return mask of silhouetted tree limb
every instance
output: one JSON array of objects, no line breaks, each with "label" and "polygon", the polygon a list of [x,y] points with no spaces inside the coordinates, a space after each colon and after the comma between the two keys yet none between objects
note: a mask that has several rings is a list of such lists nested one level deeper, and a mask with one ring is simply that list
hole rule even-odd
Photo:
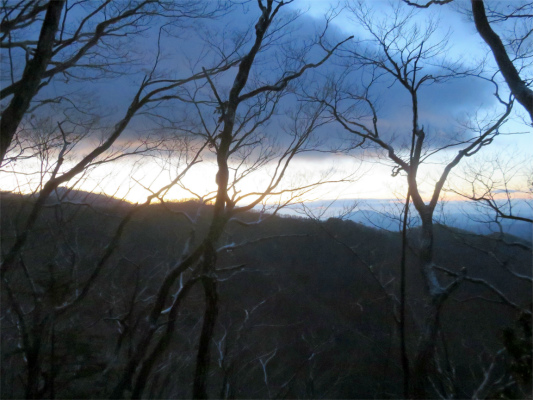
[{"label": "silhouetted tree limb", "polygon": [[[17,90],[13,92],[13,96],[8,107],[1,113],[0,128],[0,164],[4,159],[5,155],[10,145],[17,128],[30,105],[30,102],[38,91],[45,72],[52,57],[55,38],[59,25],[61,14],[65,1],[63,0],[56,0],[48,3],[45,17],[41,29],[38,43],[33,57],[27,64],[25,68]],[[2,29],[9,29],[10,25],[6,23],[2,25]]]},{"label": "silhouetted tree limb", "polygon": [[[483,0],[471,0],[471,8],[472,14],[476,28],[479,34],[491,50],[498,67],[510,90],[517,100],[527,111],[533,124],[533,91],[528,83],[522,79],[516,67],[510,57],[505,46],[500,37],[492,28],[486,13],[485,5]],[[407,4],[419,8],[427,8],[433,5],[444,5],[453,2],[453,0],[435,0],[419,3],[408,0],[402,0]],[[510,18],[531,18],[531,15],[523,14],[511,14],[507,16],[501,16],[499,20],[504,20]]]},{"label": "silhouetted tree limb", "polygon": [[472,13],[476,27],[480,35],[490,48],[498,66],[509,88],[517,100],[526,110],[529,114],[533,124],[533,91],[521,78],[515,66],[509,57],[505,47],[500,38],[491,27],[486,15],[483,0],[471,0]]}]

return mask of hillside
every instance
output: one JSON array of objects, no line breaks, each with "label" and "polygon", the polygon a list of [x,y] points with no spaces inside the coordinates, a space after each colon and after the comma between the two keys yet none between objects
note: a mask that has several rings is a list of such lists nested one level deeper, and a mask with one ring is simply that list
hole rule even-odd
[{"label": "hillside", "polygon": [[[213,340],[212,373],[209,390],[213,397],[260,398],[396,398],[401,397],[398,326],[394,320],[398,310],[400,235],[344,220],[316,221],[300,218],[274,216],[249,227],[230,222],[221,240],[217,266],[219,282],[218,320]],[[68,315],[61,315],[56,323],[54,349],[56,391],[63,398],[106,397],[139,337],[148,329],[145,314],[166,274],[180,258],[192,228],[198,243],[205,234],[212,209],[205,205],[194,228],[181,213],[197,215],[198,203],[186,202],[151,206],[136,213],[125,229],[114,255],[108,260],[87,297]],[[96,201],[91,207],[70,204],[48,207],[33,235],[39,238],[23,259],[40,291],[44,291],[44,304],[56,307],[70,300],[77,284],[90,278],[119,222],[132,205],[113,202],[111,206]],[[520,314],[485,286],[465,280],[444,305],[441,318],[441,332],[454,373],[462,377],[456,391],[463,397],[480,385],[485,362],[503,346],[503,328],[513,327]],[[436,226],[435,254],[438,265],[458,273],[465,267],[469,277],[487,282],[516,304],[527,308],[531,297],[531,283],[511,274],[531,276],[531,254],[487,237],[466,235],[457,229]],[[202,320],[203,294],[196,284],[179,311],[169,348],[159,359],[149,379],[145,395],[154,398],[189,398],[196,344]],[[8,293],[2,292],[2,397],[23,397],[14,372],[23,368],[17,354],[17,327],[13,320]],[[409,251],[407,272],[409,351],[415,350],[419,339],[417,329],[425,310],[424,282],[413,252]],[[18,226],[16,218],[24,214],[33,200],[5,194],[2,199],[2,248],[5,253]],[[21,270],[12,288],[24,309],[31,297]],[[248,222],[257,221],[259,214],[247,213],[241,219]],[[45,348],[44,360],[50,360],[51,342]],[[413,244],[416,240],[416,229],[409,233]]]}]

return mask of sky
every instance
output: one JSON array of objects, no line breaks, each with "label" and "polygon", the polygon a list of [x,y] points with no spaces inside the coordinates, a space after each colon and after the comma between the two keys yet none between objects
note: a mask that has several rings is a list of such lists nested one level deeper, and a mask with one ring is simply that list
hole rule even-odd
[{"label": "sky", "polygon": [[[99,115],[98,128],[83,133],[88,134],[71,153],[72,162],[90,149],[124,113],[142,78],[153,66],[152,60],[159,50],[162,56],[156,71],[162,76],[183,77],[216,59],[218,51],[229,51],[238,39],[250,35],[257,13],[252,4],[246,2],[218,20],[196,21],[191,25],[172,29],[172,35],[163,36],[160,48],[156,47],[157,29],[149,29],[140,37],[123,42],[124,48],[138,61],[127,66],[129,74],[101,79],[59,79],[50,83],[39,95],[45,98],[59,95],[68,91],[76,102]],[[405,177],[401,174],[395,177],[391,175],[393,166],[382,151],[369,147],[342,154],[335,150],[354,140],[338,124],[330,123],[317,130],[307,152],[295,157],[282,186],[305,185],[321,180],[344,181],[321,185],[297,200],[362,199],[389,199],[404,196],[406,191]],[[267,47],[252,71],[250,87],[261,82],[271,82],[283,72],[284,66],[295,67],[300,50],[309,61],[315,61],[324,54],[316,46],[302,50],[324,27],[325,13],[339,13],[331,20],[326,40],[332,44],[354,34],[356,42],[352,41],[320,68],[305,74],[294,90],[317,94],[328,80],[342,77],[353,45],[375,51],[368,33],[347,8],[343,9],[335,1],[299,0],[286,7],[289,12],[301,11],[302,16],[279,32],[289,33],[281,39],[281,45]],[[494,86],[481,79],[470,76],[422,87],[420,91],[420,121],[432,141],[430,150],[447,144],[456,137],[472,135],[463,125],[475,115],[493,115],[501,109],[493,96]],[[78,189],[101,192],[134,202],[142,202],[150,192],[167,184],[184,166],[168,140],[165,151],[148,153],[150,157],[132,157],[98,167],[78,182]],[[461,2],[454,6],[433,7],[419,11],[400,6],[401,12],[416,12],[409,24],[418,24],[423,33],[430,18],[436,21],[435,37],[448,36],[448,45],[442,53],[424,65],[425,71],[438,75],[438,66],[444,56],[451,61],[461,61],[465,68],[478,65],[484,58],[489,71],[494,62],[470,20],[460,12]],[[384,77],[375,84],[371,93],[378,105],[379,127],[382,137],[400,146],[408,141],[411,116],[409,98],[404,88]],[[196,129],[200,122],[195,106],[174,101],[153,110],[151,115],[141,115],[132,122],[119,142],[135,146],[148,135],[156,132],[168,139],[176,133],[176,127]],[[518,104],[510,119],[494,142],[482,151],[482,159],[505,158],[525,164],[533,158],[531,127],[523,123],[524,113]],[[270,123],[261,128],[259,143],[274,154],[288,145],[293,137],[290,130],[291,121],[285,111],[295,111],[303,101],[290,94],[282,98]],[[183,178],[183,188],[173,188],[167,196],[170,200],[207,195],[215,189],[216,166],[213,155],[206,152],[199,163]],[[40,163],[29,160],[6,166],[0,174],[0,184],[4,190],[35,190]],[[419,172],[422,197],[429,198],[445,162],[455,155],[456,148],[436,154]],[[268,163],[240,182],[237,189],[242,193],[263,190],[274,171],[274,164]],[[367,1],[362,4],[373,9],[372,24],[384,23],[392,18],[397,2]],[[47,118],[52,126],[67,115],[70,119],[81,115],[76,109],[52,105],[37,112],[35,119]],[[343,79],[346,86],[355,94],[369,78],[368,70],[355,69]],[[179,92],[180,96],[197,96],[204,101],[214,101],[205,81]],[[212,80],[222,96],[226,96],[237,70],[233,68]],[[208,125],[213,127],[217,120],[210,103],[198,106]],[[526,187],[521,174],[513,179],[518,187]],[[460,183],[461,169],[451,178]],[[249,39],[242,47],[241,54],[251,46]],[[279,15],[282,22],[292,14]],[[257,151],[248,157],[260,157]],[[2,73],[6,80],[5,63]],[[35,126],[43,127],[41,120]]]}]

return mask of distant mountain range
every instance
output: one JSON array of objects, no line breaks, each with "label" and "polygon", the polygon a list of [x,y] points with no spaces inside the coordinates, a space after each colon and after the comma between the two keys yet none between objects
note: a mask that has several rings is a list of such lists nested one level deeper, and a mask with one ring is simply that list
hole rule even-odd
[{"label": "distant mountain range", "polygon": [[[397,232],[400,228],[400,215],[403,205],[395,199],[366,199],[362,200],[352,199],[353,200],[323,201],[310,202],[306,204],[307,212],[322,218],[335,217],[342,215],[344,219],[348,219],[368,226]],[[492,216],[487,214],[485,210],[481,209],[471,202],[463,201],[447,201],[442,208],[435,210],[435,221],[445,225],[485,235],[499,232],[499,226],[491,220]],[[516,236],[531,242],[533,238],[533,225],[528,222],[504,219],[500,223],[504,233]],[[533,210],[529,208],[525,200],[516,200],[513,204],[513,214],[533,218]],[[295,205],[283,213],[294,215],[302,213],[301,206]],[[411,226],[417,226],[420,222],[418,216],[413,214],[410,221]],[[354,208],[350,213],[345,211]]]},{"label": "distant mountain range", "polygon": [[[61,203],[66,203],[84,205],[95,207],[103,207],[107,208],[120,207],[127,207],[131,204],[121,199],[118,199],[108,195],[97,193],[88,192],[80,190],[73,190],[63,187],[59,187],[46,199],[46,205],[50,206]],[[29,199],[37,199],[38,193],[24,196]],[[2,197],[13,195],[9,192],[0,191]]]},{"label": "distant mountain range", "polygon": [[[367,226],[390,231],[400,231],[400,215],[403,205],[395,199],[347,199],[334,201],[323,200],[306,203],[306,212],[325,220],[330,217],[342,217]],[[499,228],[482,209],[471,202],[463,201],[446,201],[443,207],[437,209],[435,213],[435,221],[444,225],[469,231],[477,234],[486,235],[499,232]],[[77,190],[69,190],[60,186],[48,199],[49,205],[61,202],[67,202],[85,204],[96,207],[127,207],[129,203],[104,194],[93,193]],[[500,222],[503,232],[520,238],[529,242],[533,241],[533,225],[528,222],[504,219]],[[513,204],[514,214],[533,218],[533,211],[528,205],[526,200],[515,200]],[[293,205],[281,211],[280,214],[305,216],[301,205]],[[410,221],[412,227],[419,225],[419,217],[413,214]]]},{"label": "distant mountain range", "polygon": [[[332,218],[350,204],[308,203],[308,212],[324,211],[319,222],[304,218],[273,216],[252,227],[229,222],[217,250],[218,317],[212,343],[211,398],[224,398],[218,394],[232,381],[236,398],[353,398],[402,398],[402,373],[399,364],[400,347],[396,297],[400,292],[400,266],[401,236],[393,212],[388,216],[380,210],[394,209],[395,203],[375,200],[373,207],[362,201],[348,219]],[[156,204],[143,208],[129,221],[110,257],[105,259],[121,219],[133,205],[107,196],[61,189],[47,201],[24,249],[24,268],[13,269],[7,276],[19,301],[29,312],[33,300],[30,276],[41,291],[35,301],[42,315],[55,315],[59,306],[71,300],[99,266],[103,266],[93,286],[75,308],[69,308],[52,328],[28,313],[34,332],[53,329],[53,334],[42,335],[43,366],[56,365],[57,398],[110,398],[109,391],[117,384],[125,366],[152,328],[149,312],[166,278],[191,243],[200,246],[211,222],[212,205],[198,213],[198,203],[189,200],[163,206]],[[435,224],[434,263],[461,277],[466,272],[471,279],[460,283],[443,307],[439,329],[450,364],[458,371],[457,398],[468,398],[484,378],[469,372],[487,369],[497,353],[504,345],[502,331],[526,335],[517,329],[518,309],[529,307],[531,296],[531,252],[484,236],[463,235],[464,231]],[[176,314],[176,329],[147,379],[152,398],[188,398],[204,316],[204,292],[199,282],[185,297]],[[20,327],[11,322],[10,299],[2,289],[2,330],[0,374],[7,383],[0,386],[0,398],[26,398],[19,377],[27,364],[20,353]],[[413,358],[428,300],[414,249],[408,248],[406,269],[408,356]],[[27,219],[34,198],[2,193],[0,211],[3,255],[11,248],[19,226]],[[176,283],[165,304],[173,309],[184,287]],[[254,211],[239,215],[241,222],[256,222],[261,214]],[[163,311],[159,330],[162,335],[171,321]],[[146,349],[156,348],[165,336],[155,336]],[[194,227],[181,213],[199,216]],[[497,294],[502,293],[516,305],[508,307]],[[182,274],[185,285],[190,281],[192,268]],[[512,366],[499,363],[501,371]],[[297,214],[296,206],[285,211]],[[265,385],[265,370],[268,374],[269,386]],[[266,357],[272,358],[266,370]],[[50,362],[52,353],[57,361]]]}]

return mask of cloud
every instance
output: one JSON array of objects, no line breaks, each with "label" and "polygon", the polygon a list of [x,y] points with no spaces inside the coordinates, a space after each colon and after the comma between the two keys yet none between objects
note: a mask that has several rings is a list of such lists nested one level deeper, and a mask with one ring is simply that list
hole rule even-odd
[{"label": "cloud", "polygon": [[[192,69],[197,73],[203,66],[208,67],[220,56],[219,51],[229,52],[242,36],[247,38],[240,51],[241,55],[250,48],[254,23],[258,16],[256,7],[242,5],[217,20],[200,21],[192,26],[175,28],[169,34],[162,37],[161,48],[162,59],[157,68],[162,77],[181,78],[188,76]],[[459,134],[455,119],[480,108],[488,108],[494,105],[491,85],[473,77],[451,80],[445,83],[423,86],[419,92],[420,121],[429,137],[432,146],[437,147],[447,144]],[[72,79],[68,82],[57,80],[44,89],[40,96],[46,98],[67,92],[77,93],[78,97],[92,92],[92,106],[102,114],[101,125],[111,127],[123,116],[143,77],[152,67],[157,48],[158,29],[154,28],[133,39],[139,63],[130,66],[128,74],[107,79],[83,81]],[[318,47],[308,47],[324,27],[324,18],[316,12],[302,15],[294,22],[292,30],[285,28],[267,39],[280,38],[280,46],[269,45],[258,57],[245,92],[256,85],[275,82],[285,70],[297,67],[299,55],[304,56],[308,62],[317,62],[325,53]],[[398,148],[409,143],[411,128],[411,107],[409,94],[401,85],[384,78],[374,85],[372,95],[377,101],[380,133],[383,139],[394,143]],[[296,96],[286,96],[278,105],[275,117],[257,132],[265,135],[262,143],[275,142],[281,147],[287,146],[293,137],[282,130],[291,122],[284,114],[302,104]],[[165,118],[176,121],[175,125],[169,124],[170,129],[184,127],[188,129],[201,125],[196,108],[190,104],[174,101],[158,105],[155,112]],[[299,88],[309,90],[323,86],[331,77],[343,74],[346,57],[334,57],[318,69],[307,71],[298,82]],[[316,129],[313,137],[315,145],[327,150],[355,143],[353,135],[346,133],[336,122]],[[327,39],[330,44],[338,42],[357,30],[356,24],[342,15],[329,26]],[[125,141],[138,137],[140,133],[152,133],[160,127],[145,115],[135,118],[122,136]],[[237,69],[233,68],[213,79],[223,100],[227,97]],[[211,128],[215,126],[218,117],[212,104],[202,106],[205,120]],[[345,82],[355,87],[368,77],[362,69],[355,69]],[[211,90],[203,80],[197,94],[203,101],[214,100]],[[304,159],[335,159],[329,152],[304,154]],[[189,94],[197,90],[194,83],[186,87]],[[425,65],[425,73],[433,73],[434,67]],[[291,18],[291,12],[286,12],[281,21]],[[52,109],[43,108],[40,112],[47,113]],[[376,7],[386,8],[383,2]],[[371,150],[377,155],[382,150]],[[288,62],[283,61],[288,54]],[[64,117],[59,113],[57,119]],[[182,90],[181,95],[188,95]],[[241,112],[246,108],[244,103]]]}]

